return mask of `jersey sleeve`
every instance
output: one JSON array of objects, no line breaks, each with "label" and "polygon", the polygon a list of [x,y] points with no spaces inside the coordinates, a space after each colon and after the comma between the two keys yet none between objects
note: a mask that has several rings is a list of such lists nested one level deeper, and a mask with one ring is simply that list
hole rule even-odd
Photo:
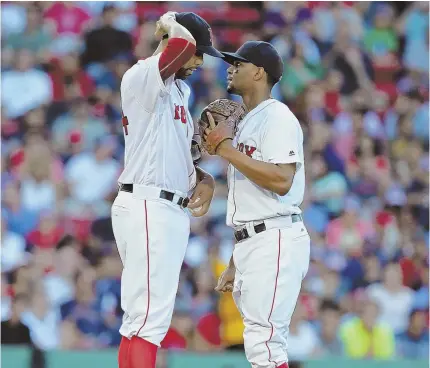
[{"label": "jersey sleeve", "polygon": [[154,112],[158,98],[169,94],[173,80],[173,75],[164,82],[160,74],[159,65],[160,54],[149,57],[144,60],[140,60],[131,68],[127,71],[123,78],[121,89],[122,95],[132,95],[133,98],[137,99],[143,108],[149,112]]},{"label": "jersey sleeve", "polygon": [[296,171],[300,168],[303,162],[302,151],[301,146],[303,142],[303,134],[300,126],[294,115],[289,111],[286,113],[268,114],[268,120],[263,128],[262,137],[261,150],[264,161],[275,164],[283,164],[296,163]]},{"label": "jersey sleeve", "polygon": [[167,80],[167,79],[178,71],[194,54],[196,50],[196,46],[191,42],[181,38],[170,38],[165,50],[161,54],[159,61],[159,68],[161,77],[163,81]]}]

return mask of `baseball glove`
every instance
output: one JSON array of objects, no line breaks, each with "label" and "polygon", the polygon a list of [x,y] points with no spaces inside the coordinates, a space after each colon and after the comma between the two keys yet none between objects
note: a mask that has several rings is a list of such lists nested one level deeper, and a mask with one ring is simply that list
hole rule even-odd
[{"label": "baseball glove", "polygon": [[[239,122],[243,119],[247,112],[244,105],[227,99],[219,99],[214,101],[204,108],[198,122],[198,126],[203,148],[211,155],[215,154],[218,147],[225,139],[233,139],[235,133]],[[204,138],[205,134],[204,133],[207,128],[210,128],[209,119],[206,112],[210,112],[215,121],[216,128],[211,131],[206,140]]]}]

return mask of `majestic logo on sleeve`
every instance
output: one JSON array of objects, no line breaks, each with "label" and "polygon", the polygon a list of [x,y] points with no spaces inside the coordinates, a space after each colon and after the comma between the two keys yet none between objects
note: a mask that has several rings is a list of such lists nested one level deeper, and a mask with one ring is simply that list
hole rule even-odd
[{"label": "majestic logo on sleeve", "polygon": [[290,157],[295,155],[295,153],[292,149],[289,153],[289,155]]},{"label": "majestic logo on sleeve", "polygon": [[175,120],[179,120],[180,119],[183,124],[186,124],[187,122],[186,110],[185,110],[184,106],[176,105],[175,103],[175,113],[174,118]]},{"label": "majestic logo on sleeve", "polygon": [[247,156],[252,157],[252,155],[256,149],[257,148],[252,146],[246,145],[245,145],[242,143],[240,143],[237,149],[241,152],[246,154]]}]

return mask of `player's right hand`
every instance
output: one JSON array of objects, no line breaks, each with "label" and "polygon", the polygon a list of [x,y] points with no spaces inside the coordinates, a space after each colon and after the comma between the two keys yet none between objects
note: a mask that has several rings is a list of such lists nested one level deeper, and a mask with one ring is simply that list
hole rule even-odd
[{"label": "player's right hand", "polygon": [[225,271],[223,272],[219,278],[217,286],[215,288],[216,291],[223,292],[232,292],[233,290],[235,275],[236,270],[234,266],[229,265]]},{"label": "player's right hand", "polygon": [[172,25],[172,24],[176,22],[176,12],[169,11],[162,15],[158,21],[157,20],[156,27],[155,36],[157,37],[161,37],[168,33]]},{"label": "player's right hand", "polygon": [[157,21],[156,24],[156,29],[154,35],[156,38],[160,38],[166,34],[167,34],[167,31],[164,29],[163,29],[161,24],[160,21]]}]

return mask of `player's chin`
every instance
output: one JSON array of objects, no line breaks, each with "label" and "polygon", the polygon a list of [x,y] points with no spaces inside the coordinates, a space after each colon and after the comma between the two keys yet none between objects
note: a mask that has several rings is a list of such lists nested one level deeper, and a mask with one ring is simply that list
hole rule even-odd
[{"label": "player's chin", "polygon": [[230,94],[238,94],[237,91],[232,83],[230,82],[227,86],[227,92]]},{"label": "player's chin", "polygon": [[186,79],[192,75],[196,69],[194,68],[191,68],[187,69],[181,69],[177,72],[176,77],[176,78],[181,79]]}]

